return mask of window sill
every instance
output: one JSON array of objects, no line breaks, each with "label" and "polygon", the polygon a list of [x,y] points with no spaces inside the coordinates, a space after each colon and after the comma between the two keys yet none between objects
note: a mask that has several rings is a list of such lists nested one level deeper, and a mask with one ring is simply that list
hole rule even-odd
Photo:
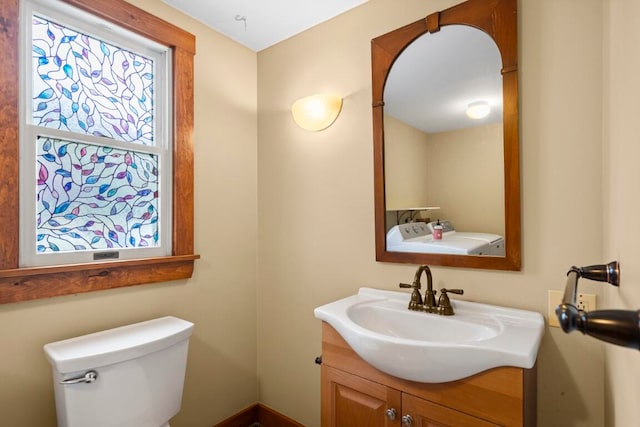
[{"label": "window sill", "polygon": [[120,261],[105,261],[96,263],[24,268],[0,270],[0,304],[11,303],[31,300],[122,287],[191,278],[193,271],[194,261],[201,256],[194,255],[184,255]]}]

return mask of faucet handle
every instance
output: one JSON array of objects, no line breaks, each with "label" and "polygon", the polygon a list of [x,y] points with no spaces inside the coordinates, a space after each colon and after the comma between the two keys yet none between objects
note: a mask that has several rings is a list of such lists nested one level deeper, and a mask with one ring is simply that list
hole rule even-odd
[{"label": "faucet handle", "polygon": [[419,291],[420,287],[420,282],[409,285],[411,284],[400,283],[399,286],[401,288],[411,288],[413,289],[410,300],[408,308],[411,310],[421,310],[423,302],[422,297]]},{"label": "faucet handle", "polygon": [[438,311],[443,315],[454,315],[454,311],[449,298],[447,294],[452,293],[461,295],[465,292],[461,289],[447,289],[443,288],[440,290],[441,294],[438,300]]}]

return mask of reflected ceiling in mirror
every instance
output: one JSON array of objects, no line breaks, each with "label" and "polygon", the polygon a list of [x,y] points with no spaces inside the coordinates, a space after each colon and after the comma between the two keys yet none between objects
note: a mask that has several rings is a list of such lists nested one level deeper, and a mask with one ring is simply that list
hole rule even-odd
[{"label": "reflected ceiling in mirror", "polygon": [[[502,79],[501,72],[502,64],[499,51],[494,41],[484,32],[472,27],[460,25],[444,26],[439,32],[432,34],[424,34],[411,43],[398,57],[389,72],[384,91],[384,108],[385,114],[393,117],[427,134],[438,133],[486,124],[502,122]],[[489,115],[480,119],[472,119],[466,113],[469,105],[478,102],[486,102],[490,108]]]},{"label": "reflected ceiling in mirror", "polygon": [[[372,40],[376,246],[376,258],[381,261],[512,270],[520,270],[520,200],[517,95],[517,25],[515,0],[500,0],[492,2],[470,0]],[[425,217],[446,219],[443,240],[433,240],[433,226],[415,227],[405,222],[426,221]],[[488,104],[491,113],[480,119],[472,119],[465,113],[469,106],[480,102]]]}]

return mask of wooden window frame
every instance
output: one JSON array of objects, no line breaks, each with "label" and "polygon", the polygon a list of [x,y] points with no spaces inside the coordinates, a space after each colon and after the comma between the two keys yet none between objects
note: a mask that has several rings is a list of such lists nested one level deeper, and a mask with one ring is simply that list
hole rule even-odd
[{"label": "wooden window frame", "polygon": [[20,18],[20,0],[3,0],[0,6],[0,73],[0,303],[8,303],[129,286],[191,278],[195,261],[199,256],[194,253],[194,237],[193,111],[194,107],[193,84],[193,60],[195,53],[195,36],[122,0],[60,0],[166,46],[172,49],[173,130],[172,153],[173,158],[172,227],[172,247],[170,256],[152,258],[19,268],[19,133],[19,62],[21,46],[19,34]]}]

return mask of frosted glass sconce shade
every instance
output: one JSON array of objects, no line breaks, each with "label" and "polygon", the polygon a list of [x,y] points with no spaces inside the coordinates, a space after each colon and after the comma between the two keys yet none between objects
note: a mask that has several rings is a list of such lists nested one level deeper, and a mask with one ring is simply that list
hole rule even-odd
[{"label": "frosted glass sconce shade", "polygon": [[474,119],[480,119],[484,118],[489,115],[491,109],[489,103],[486,101],[479,101],[475,102],[469,103],[466,113],[469,118]]},{"label": "frosted glass sconce shade", "polygon": [[335,121],[341,110],[342,102],[342,98],[336,95],[320,94],[309,96],[295,101],[291,108],[292,114],[295,122],[302,128],[311,131],[319,131],[327,128]]}]

